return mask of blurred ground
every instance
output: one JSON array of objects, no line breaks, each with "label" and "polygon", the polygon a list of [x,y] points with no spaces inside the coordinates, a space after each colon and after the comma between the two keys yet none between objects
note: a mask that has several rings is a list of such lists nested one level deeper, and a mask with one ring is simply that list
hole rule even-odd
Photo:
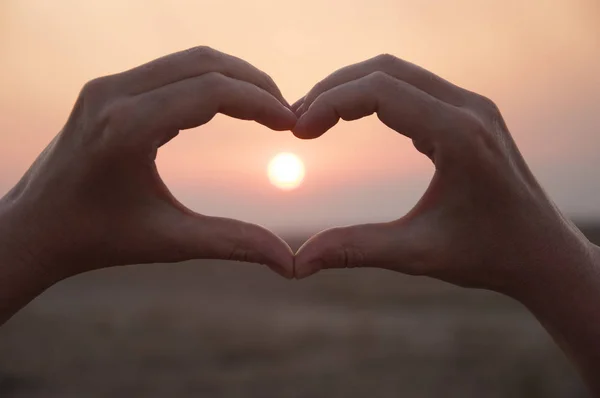
[{"label": "blurred ground", "polygon": [[[379,270],[330,271],[301,282],[283,280],[261,266],[212,261],[170,265],[137,266],[98,271],[67,280],[46,292],[0,329],[0,397],[198,397],[410,397],[587,397],[585,389],[566,359],[531,315],[519,304],[497,294],[483,291],[469,291],[424,278],[414,278]],[[594,241],[600,241],[600,228],[585,227]]]}]

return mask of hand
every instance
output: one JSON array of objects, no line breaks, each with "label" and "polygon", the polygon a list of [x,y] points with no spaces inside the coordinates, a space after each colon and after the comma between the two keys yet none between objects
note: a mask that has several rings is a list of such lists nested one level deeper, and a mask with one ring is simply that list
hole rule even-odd
[{"label": "hand", "polygon": [[370,60],[338,70],[317,84],[304,98],[294,105],[299,120],[293,131],[299,138],[316,138],[331,128],[341,119],[354,120],[375,113],[384,124],[411,139],[418,150],[430,158],[435,166],[435,172],[430,185],[423,197],[407,215],[393,222],[331,229],[314,236],[297,253],[295,261],[296,278],[306,277],[322,269],[367,266],[385,268],[411,274],[432,276],[458,285],[491,289],[510,294],[539,282],[551,264],[559,264],[589,257],[589,243],[570,222],[563,217],[538,184],[522,158],[496,106],[488,99],[458,87],[423,69],[389,55],[382,55]]},{"label": "hand", "polygon": [[[180,130],[205,124],[219,112],[236,118],[254,120],[274,130],[290,130],[297,120],[270,77],[242,60],[204,47],[199,47],[164,57],[126,72],[93,80],[84,87],[64,128],[43,152],[15,188],[1,200],[0,209],[3,261],[18,259],[30,273],[42,276],[48,285],[71,275],[98,268],[135,263],[171,262],[200,258],[225,259],[264,263],[283,276],[293,278],[293,254],[286,243],[264,228],[239,221],[196,214],[183,206],[170,193],[158,174],[155,162],[157,149],[176,136]],[[7,296],[5,284],[0,280],[3,293]]]}]

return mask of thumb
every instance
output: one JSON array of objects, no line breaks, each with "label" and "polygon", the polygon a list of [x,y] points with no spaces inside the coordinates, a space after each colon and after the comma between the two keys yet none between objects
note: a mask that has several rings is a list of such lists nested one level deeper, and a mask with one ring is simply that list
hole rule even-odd
[{"label": "thumb", "polygon": [[298,250],[295,257],[294,274],[296,278],[301,279],[316,273],[322,269],[339,268],[372,267],[388,269],[410,273],[417,273],[420,257],[421,248],[414,242],[418,242],[404,223],[399,220],[391,223],[370,224],[358,225],[331,229],[323,231],[312,237]]},{"label": "thumb", "polygon": [[191,212],[179,218],[171,229],[170,238],[178,249],[178,261],[192,259],[221,259],[265,264],[280,275],[289,279],[293,278],[293,252],[285,241],[267,229],[258,225],[227,218],[205,216]]}]

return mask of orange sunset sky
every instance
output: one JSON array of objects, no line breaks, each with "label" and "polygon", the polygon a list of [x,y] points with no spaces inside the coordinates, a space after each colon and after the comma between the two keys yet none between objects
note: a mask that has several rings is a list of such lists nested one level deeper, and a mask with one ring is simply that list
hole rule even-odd
[{"label": "orange sunset sky", "polygon": [[[253,0],[176,1],[172,0],[98,1],[66,0],[0,0],[0,190],[4,194],[19,178],[42,149],[61,128],[83,83],[95,77],[118,72],[169,53],[203,44],[245,59],[270,74],[291,103],[301,96],[319,80],[340,67],[386,52],[420,65],[461,86],[491,97],[500,107],[515,138],[531,168],[560,207],[573,218],[600,218],[600,3],[595,0],[466,0],[450,1],[418,0],[305,0],[301,1]],[[159,152],[158,169],[171,190],[184,203],[197,212],[239,218],[283,231],[318,228],[348,223],[391,220],[407,212],[424,191],[434,170],[429,161],[415,150],[409,140],[383,126],[375,116],[351,123],[342,122],[319,140],[300,141],[287,132],[274,132],[254,123],[218,116],[205,126],[183,133]],[[266,172],[268,161],[279,152],[294,152],[305,162],[306,176],[300,188],[285,193],[270,184]]]}]

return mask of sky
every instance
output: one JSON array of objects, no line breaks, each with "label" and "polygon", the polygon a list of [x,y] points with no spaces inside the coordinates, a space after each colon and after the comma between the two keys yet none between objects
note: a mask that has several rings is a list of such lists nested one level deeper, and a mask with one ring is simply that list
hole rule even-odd
[{"label": "sky", "polygon": [[[92,1],[70,0],[0,0],[0,194],[10,190],[42,149],[62,127],[83,84],[96,77],[120,72],[169,53],[203,44],[244,59],[273,76],[290,103],[302,96],[317,82],[338,68],[387,52],[424,67],[458,85],[491,98],[498,104],[516,141],[533,172],[556,203],[568,215],[576,219],[600,219],[600,3],[594,0],[468,0],[446,1],[424,0],[305,0],[298,2],[275,0],[215,0],[211,1],[155,0],[114,0]],[[253,122],[235,120],[219,115],[205,126],[184,132],[159,151],[157,162],[161,176],[178,199],[192,209],[204,214],[239,218],[285,232],[399,218],[413,206],[425,190],[434,172],[431,162],[415,150],[409,140],[383,126],[376,117],[341,123],[318,140],[300,141],[287,132],[273,132]],[[267,163],[279,152],[294,152],[305,162],[306,174],[303,184],[294,191],[283,191],[268,183]]]}]

